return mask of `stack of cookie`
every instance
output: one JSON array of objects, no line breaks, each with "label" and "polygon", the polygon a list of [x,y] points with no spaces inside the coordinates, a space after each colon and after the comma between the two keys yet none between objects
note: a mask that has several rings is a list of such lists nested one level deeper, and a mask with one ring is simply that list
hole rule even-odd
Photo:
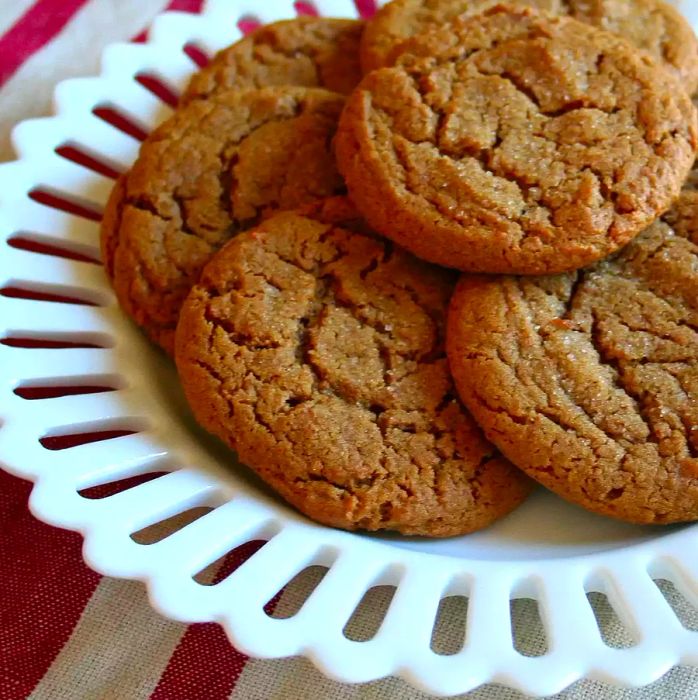
[{"label": "stack of cookie", "polygon": [[698,191],[690,175],[698,144],[698,123],[690,97],[698,86],[698,41],[681,17],[661,0],[531,0],[498,6],[490,0],[392,0],[365,26],[360,22],[307,17],[263,27],[215,57],[191,82],[175,115],[145,140],[137,163],[115,186],[101,231],[105,264],[123,309],[175,359],[196,420],[223,440],[285,499],[315,520],[344,529],[396,530],[405,534],[452,536],[485,527],[523,502],[535,481],[591,510],[640,524],[698,520]]}]

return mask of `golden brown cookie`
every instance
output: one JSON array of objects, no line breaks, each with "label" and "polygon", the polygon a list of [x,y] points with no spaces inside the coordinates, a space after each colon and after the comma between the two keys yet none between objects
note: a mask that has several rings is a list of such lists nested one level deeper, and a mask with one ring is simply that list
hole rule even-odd
[{"label": "golden brown cookie", "polygon": [[325,88],[338,93],[348,94],[360,80],[359,45],[364,25],[362,21],[307,16],[263,26],[215,56],[211,63],[193,76],[181,101],[186,102],[198,97],[206,97],[222,89],[233,88],[239,89],[280,85],[290,85]]},{"label": "golden brown cookie", "polygon": [[418,260],[387,241],[368,234],[347,201],[341,197],[299,212],[281,213],[231,241],[211,260],[184,305],[177,331],[176,360],[187,398],[199,423],[237,450],[240,460],[251,467],[289,502],[315,520],[344,529],[391,529],[408,534],[451,536],[482,528],[520,504],[530,490],[530,482],[493,449],[455,396],[444,349],[445,315],[454,280],[452,274]]},{"label": "golden brown cookie", "polygon": [[460,20],[408,41],[395,67],[371,72],[349,98],[335,139],[338,164],[357,207],[375,229],[426,260],[472,272],[540,274],[576,269],[609,255],[634,237],[670,206],[693,162],[698,134],[695,109],[677,81],[622,39],[572,19],[540,13],[530,9],[498,6],[479,16]]},{"label": "golden brown cookie", "polygon": [[696,236],[696,221],[698,221],[698,160],[684,183],[680,194],[671,209],[664,214],[662,218],[679,235],[698,243],[698,236]]},{"label": "golden brown cookie", "polygon": [[[510,5],[529,6],[556,14],[567,15],[623,37],[639,48],[645,50],[679,78],[688,92],[692,94],[698,87],[698,42],[689,24],[677,10],[662,0],[511,0]],[[364,72],[391,65],[399,51],[400,44],[411,37],[461,16],[471,16],[484,11],[497,4],[497,0],[394,0],[384,6],[367,25],[361,43],[361,60]]]},{"label": "golden brown cookie", "polygon": [[293,208],[316,199],[342,192],[344,187],[336,168],[330,145],[345,98],[320,89],[277,87],[258,90],[221,92],[206,100],[195,100],[179,110],[147,138],[131,171],[115,185],[102,224],[102,256],[122,307],[158,343],[171,354],[179,307],[209,257],[233,236],[276,210]]},{"label": "golden brown cookie", "polygon": [[525,472],[564,498],[597,512],[636,523],[663,523],[698,520],[698,211],[694,190],[667,215],[666,220],[656,222],[614,258],[580,272],[537,278],[463,276],[452,299],[448,327],[448,355],[460,395],[491,440]]}]

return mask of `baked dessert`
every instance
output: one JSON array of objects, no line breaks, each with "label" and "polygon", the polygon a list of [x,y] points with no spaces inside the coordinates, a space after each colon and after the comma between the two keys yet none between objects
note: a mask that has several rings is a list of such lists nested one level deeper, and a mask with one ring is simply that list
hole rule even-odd
[{"label": "baked dessert", "polygon": [[277,85],[292,85],[310,87],[320,87],[339,93],[348,94],[360,80],[359,45],[364,26],[362,21],[307,16],[273,23],[259,28],[231,46],[219,52],[209,64],[193,76],[183,96],[182,101],[209,96],[220,90],[250,88]]},{"label": "baked dessert", "polygon": [[689,191],[663,221],[656,222],[615,257],[579,272],[537,278],[462,276],[451,303],[448,327],[448,353],[458,392],[488,436],[521,469],[559,495],[590,510],[634,523],[665,523],[698,520],[698,274],[698,209],[695,205],[695,190]]},{"label": "baked dessert", "polygon": [[[531,6],[541,10],[572,17],[623,37],[652,56],[680,80],[689,94],[693,94],[698,87],[698,41],[689,24],[675,8],[662,0],[513,0],[512,4],[518,6]],[[393,0],[382,7],[367,25],[361,43],[361,61],[364,72],[391,65],[402,42],[435,26],[449,22],[460,16],[471,16],[482,12],[498,4],[498,0]]]},{"label": "baked dessert", "polygon": [[102,224],[103,259],[122,307],[162,348],[171,353],[180,305],[210,256],[233,236],[277,210],[294,207],[345,190],[331,151],[331,142],[344,101],[342,96],[320,89],[293,87],[276,87],[257,90],[219,92],[205,100],[195,100],[180,109],[147,138],[131,171],[120,180],[110,198]]},{"label": "baked dessert", "polygon": [[394,67],[370,72],[348,99],[336,137],[337,162],[357,207],[375,229],[425,260],[471,272],[531,274],[554,273],[583,267],[618,250],[670,207],[694,160],[698,134],[694,107],[676,80],[624,40],[576,20],[518,7],[497,6],[478,16],[457,20],[406,42]]},{"label": "baked dessert", "polygon": [[183,306],[177,332],[176,361],[186,396],[199,423],[238,451],[239,458],[299,510],[322,523],[345,529],[396,530],[405,534],[443,537],[480,529],[515,508],[530,491],[530,481],[497,453],[456,398],[446,359],[444,343],[445,315],[454,280],[452,273],[425,263],[369,233],[345,198],[327,200],[300,212],[281,213],[234,239],[212,258]]}]

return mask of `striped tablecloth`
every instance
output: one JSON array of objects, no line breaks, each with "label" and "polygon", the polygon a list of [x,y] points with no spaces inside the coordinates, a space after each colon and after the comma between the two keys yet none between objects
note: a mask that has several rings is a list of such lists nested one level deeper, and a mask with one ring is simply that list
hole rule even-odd
[{"label": "striped tablecloth", "polygon": [[[28,697],[40,700],[217,700],[230,697],[241,700],[348,699],[426,698],[399,680],[388,679],[361,686],[348,686],[327,680],[304,659],[265,661],[249,659],[230,645],[220,627],[214,624],[181,625],[162,618],[149,607],[142,584],[104,578],[89,570],[82,562],[78,535],[49,527],[35,520],[26,509],[30,485],[0,471],[0,700],[20,700]],[[63,78],[96,74],[102,48],[109,43],[141,37],[155,14],[167,8],[198,13],[202,0],[29,0],[0,0],[0,160],[12,159],[8,133],[18,120],[49,114],[53,86]],[[581,699],[694,700],[698,699],[698,669],[673,669],[666,677],[648,688],[633,691],[613,689],[594,682],[581,682],[556,697]],[[524,696],[504,688],[484,687],[464,697],[476,699],[519,700]],[[284,591],[273,603],[280,612],[304,592],[298,588]],[[355,622],[358,631],[371,625],[371,609]],[[233,567],[241,561],[228,561],[226,566]]]}]

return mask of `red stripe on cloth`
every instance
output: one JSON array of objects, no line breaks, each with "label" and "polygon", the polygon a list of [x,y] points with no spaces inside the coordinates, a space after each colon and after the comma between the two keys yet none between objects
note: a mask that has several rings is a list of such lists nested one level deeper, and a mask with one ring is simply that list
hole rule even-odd
[{"label": "red stripe on cloth", "polygon": [[167,7],[167,10],[195,13],[199,13],[202,8],[204,0],[172,0]]},{"label": "red stripe on cloth", "polygon": [[88,0],[37,0],[15,23],[0,39],[0,86],[7,81],[26,60],[59,33],[66,24],[73,16]]},{"label": "red stripe on cloth", "polygon": [[302,0],[298,0],[294,3],[294,7],[297,13],[302,16],[318,16],[318,11],[312,3]]},{"label": "red stripe on cloth", "polygon": [[78,534],[53,528],[34,519],[26,508],[31,485],[0,471],[0,579],[2,590],[0,597],[0,697],[4,700],[24,700],[43,676],[69,637],[100,579],[99,575],[91,571],[81,561],[81,539]]},{"label": "red stripe on cloth", "polygon": [[[224,700],[228,698],[242,672],[249,657],[235,649],[231,644],[221,626],[215,623],[199,623],[190,625],[175,650],[150,700]],[[215,583],[225,578],[260,548],[265,542],[255,541],[241,546],[229,554],[215,579]]]},{"label": "red stripe on cloth", "polygon": [[221,627],[214,623],[197,623],[189,626],[174,652],[155,690],[151,696],[151,700],[224,700],[229,697],[247,661],[248,657],[235,649],[230,643]]},{"label": "red stripe on cloth", "polygon": [[360,16],[367,19],[373,16],[377,12],[376,0],[355,0],[355,3],[359,12]]}]

